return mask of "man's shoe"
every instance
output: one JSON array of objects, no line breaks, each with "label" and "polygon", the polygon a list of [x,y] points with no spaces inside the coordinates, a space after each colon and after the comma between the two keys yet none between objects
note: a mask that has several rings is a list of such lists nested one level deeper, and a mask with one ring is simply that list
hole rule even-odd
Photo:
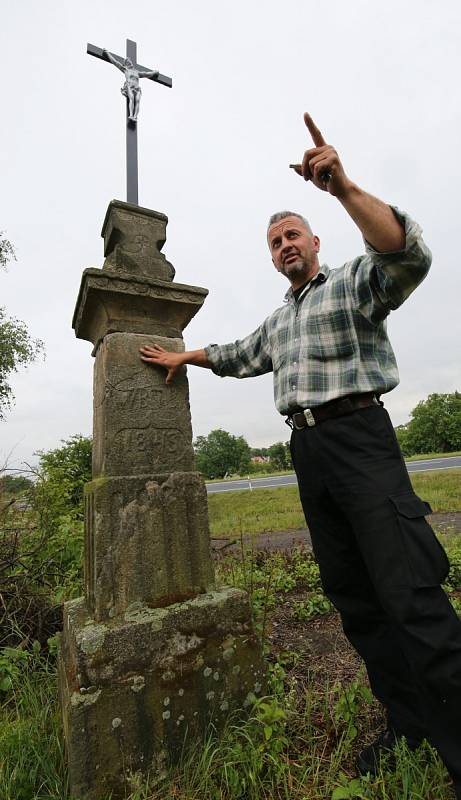
[{"label": "man's shoe", "polygon": [[[382,756],[391,756],[387,761],[387,767],[391,770],[395,769],[395,757],[393,751],[395,746],[405,734],[398,734],[394,729],[386,729],[378,736],[376,740],[362,750],[358,755],[356,761],[356,765],[360,774],[364,775],[368,773],[375,777],[379,770],[379,763]],[[421,743],[420,741],[405,737],[408,748],[413,751],[417,749]]]}]

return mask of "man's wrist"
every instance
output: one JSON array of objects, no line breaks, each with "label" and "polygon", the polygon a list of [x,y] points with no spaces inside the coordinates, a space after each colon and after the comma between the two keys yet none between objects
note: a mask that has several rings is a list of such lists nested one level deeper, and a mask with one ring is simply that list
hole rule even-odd
[{"label": "man's wrist", "polygon": [[349,202],[353,201],[361,195],[363,191],[359,186],[352,181],[347,178],[345,179],[343,187],[342,187],[339,192],[335,193],[335,197],[344,205]]}]

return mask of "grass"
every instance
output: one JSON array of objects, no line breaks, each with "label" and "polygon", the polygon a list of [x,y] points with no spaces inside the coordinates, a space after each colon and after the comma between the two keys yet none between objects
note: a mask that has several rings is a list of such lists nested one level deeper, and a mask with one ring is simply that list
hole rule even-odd
[{"label": "grass", "polygon": [[440,513],[457,512],[461,511],[461,469],[454,469],[411,474],[410,478],[416,493],[431,504],[434,513]]},{"label": "grass", "polygon": [[12,688],[0,710],[0,797],[4,800],[62,800],[68,797],[67,772],[62,739],[60,715],[57,702],[57,679],[55,665],[35,651],[21,661],[21,667],[13,677]]},{"label": "grass", "polygon": [[210,522],[210,531],[213,536],[230,535],[238,535],[242,533],[256,533],[305,527],[305,522],[299,498],[297,485],[269,489],[259,489],[251,492],[246,490],[208,495],[208,503]]},{"label": "grass", "polygon": [[[127,776],[130,787],[125,800],[343,800],[351,797],[366,800],[451,800],[450,778],[433,750],[426,744],[417,753],[410,753],[403,742],[398,748],[396,773],[388,771],[384,761],[376,778],[356,777],[355,756],[363,744],[373,739],[383,722],[381,709],[372,697],[359,661],[346,641],[337,649],[338,632],[321,642],[316,652],[309,650],[311,636],[337,618],[328,603],[322,607],[318,568],[310,555],[298,550],[289,555],[278,553],[253,557],[247,551],[218,563],[218,581],[245,587],[250,593],[258,631],[266,620],[265,650],[269,674],[269,694],[255,703],[247,720],[232,717],[218,740],[212,730],[203,746],[193,748],[180,763],[157,774],[150,786],[140,777]],[[57,704],[56,672],[52,661],[44,660],[37,648],[26,656],[12,659],[11,684],[0,714],[0,800],[70,800],[63,754],[61,728]],[[456,564],[446,588],[455,593],[461,588],[461,542],[451,542]],[[272,633],[281,630],[283,635],[296,631],[305,646],[304,655],[285,638],[277,647]],[[290,611],[301,591],[306,612],[299,621]]]},{"label": "grass", "polygon": [[405,458],[405,460],[410,462],[415,461],[431,459],[446,458],[457,456],[461,456],[461,451],[453,451],[455,452],[441,453],[434,453],[416,454]]},{"label": "grass", "polygon": [[[208,500],[211,534],[215,537],[245,533],[258,533],[304,528],[305,522],[296,485],[271,489],[258,489],[251,492],[246,490],[208,495]],[[434,512],[452,512],[461,511],[461,469],[450,469],[410,475],[414,490],[430,503]]]}]

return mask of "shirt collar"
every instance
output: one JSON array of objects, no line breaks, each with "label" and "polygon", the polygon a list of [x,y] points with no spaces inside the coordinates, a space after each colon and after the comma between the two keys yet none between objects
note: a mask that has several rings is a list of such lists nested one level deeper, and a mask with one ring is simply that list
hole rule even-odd
[{"label": "shirt collar", "polygon": [[[302,298],[312,285],[318,283],[322,283],[326,281],[330,273],[330,268],[325,264],[320,267],[320,268],[316,274],[307,284],[299,296],[298,301]],[[284,297],[284,302],[294,302],[293,290],[291,286],[286,293]]]}]

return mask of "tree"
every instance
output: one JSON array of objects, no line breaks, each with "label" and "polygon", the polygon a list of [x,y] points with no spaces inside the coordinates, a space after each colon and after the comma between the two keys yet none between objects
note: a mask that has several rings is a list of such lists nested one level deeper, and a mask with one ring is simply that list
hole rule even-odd
[{"label": "tree", "polygon": [[0,491],[11,494],[16,494],[24,491],[29,490],[33,487],[33,482],[28,478],[22,475],[3,474],[0,478]]},{"label": "tree", "polygon": [[450,452],[461,449],[461,393],[456,391],[448,394],[432,394],[425,400],[418,403],[411,413],[411,419],[406,428],[404,436],[405,447],[408,453]]},{"label": "tree", "polygon": [[83,489],[85,484],[91,480],[92,460],[92,438],[74,435],[68,439],[62,441],[62,446],[45,452],[39,450],[39,478],[36,488],[37,498],[40,504],[54,520],[67,515],[77,519],[83,519]]},{"label": "tree", "polygon": [[[11,374],[18,371],[19,367],[24,366],[34,361],[45,350],[42,340],[31,338],[24,322],[7,316],[5,308],[0,306],[0,420],[4,418],[4,412],[11,407],[14,401],[14,395],[9,382]],[[9,260],[16,259],[13,246],[0,231],[0,268],[6,269]]]},{"label": "tree", "polygon": [[276,469],[283,470],[292,468],[292,464],[289,443],[278,442],[268,447],[268,454],[273,464]]},{"label": "tree", "polygon": [[212,430],[207,437],[200,436],[195,440],[194,445],[196,456],[197,467],[206,478],[222,478],[228,473],[236,472],[240,473],[248,471],[251,457],[251,452],[248,444],[242,436],[236,437],[222,429]]},{"label": "tree", "polygon": [[404,456],[409,456],[414,454],[409,443],[408,438],[408,424],[401,424],[394,429],[401,451]]},{"label": "tree", "polygon": [[13,246],[10,241],[5,238],[2,231],[0,231],[0,268],[5,268],[10,260],[16,260],[16,255]]}]

